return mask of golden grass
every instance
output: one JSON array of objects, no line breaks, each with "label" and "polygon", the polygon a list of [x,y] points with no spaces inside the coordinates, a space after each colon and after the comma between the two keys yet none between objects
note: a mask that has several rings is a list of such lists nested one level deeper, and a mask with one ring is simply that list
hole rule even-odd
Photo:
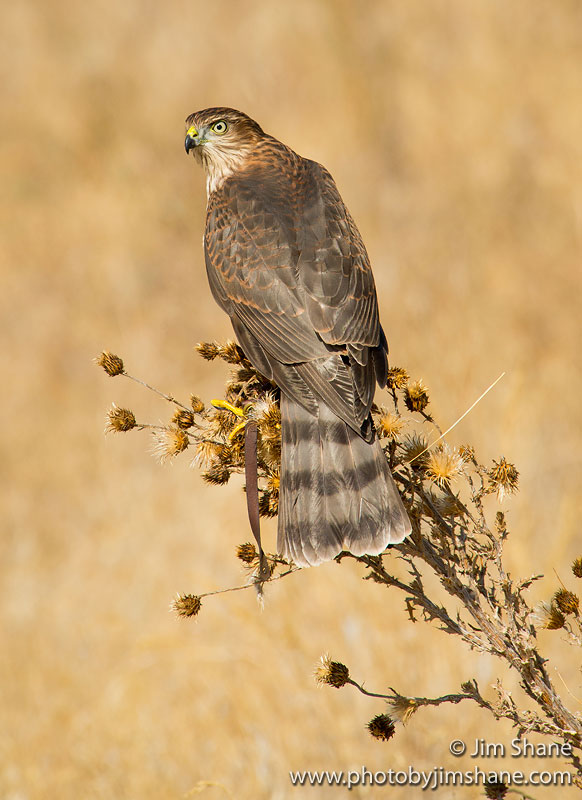
[{"label": "golden grass", "polygon": [[[301,153],[324,162],[334,175],[370,249],[393,362],[427,383],[436,416],[446,428],[502,370],[508,375],[452,434],[451,445],[471,442],[484,460],[506,456],[520,469],[520,494],[506,501],[512,535],[507,554],[514,574],[546,571],[547,579],[533,591],[547,600],[580,552],[580,256],[582,229],[582,12],[578,0],[401,3],[389,2],[202,3],[173,0],[162,4],[22,0],[2,7],[2,185],[0,192],[3,348],[2,557],[0,795],[12,798],[183,798],[199,786],[203,798],[314,797],[314,790],[290,788],[288,769],[473,767],[472,761],[449,757],[446,742],[459,735],[509,743],[512,733],[470,708],[423,710],[386,745],[371,739],[364,725],[384,708],[350,689],[317,688],[312,671],[322,652],[347,664],[355,678],[381,691],[389,684],[407,694],[445,693],[473,675],[485,689],[500,667],[407,620],[401,599],[361,580],[354,564],[332,565],[299,573],[270,587],[262,613],[250,592],[209,598],[195,622],[176,620],[166,609],[176,591],[207,591],[243,580],[234,551],[249,536],[240,484],[211,488],[182,464],[160,467],[139,438],[103,437],[105,413],[112,401],[154,421],[168,411],[144,393],[99,374],[90,360],[106,347],[123,356],[130,371],[187,400],[192,389],[209,399],[220,394],[225,370],[194,355],[194,342],[230,336],[229,324],[209,297],[200,245],[205,201],[203,177],[183,152],[183,119],[193,110],[218,103],[240,107]],[[540,635],[574,696],[582,697],[575,657],[551,630]],[[551,788],[531,791],[537,797],[555,797]],[[567,705],[580,711],[579,703],[564,690]],[[342,796],[337,788],[316,796]]]}]

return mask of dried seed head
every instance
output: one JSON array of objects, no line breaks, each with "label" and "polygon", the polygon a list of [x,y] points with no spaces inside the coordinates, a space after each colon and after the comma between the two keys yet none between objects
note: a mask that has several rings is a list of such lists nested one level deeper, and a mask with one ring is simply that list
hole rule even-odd
[{"label": "dried seed head", "polygon": [[484,785],[485,795],[489,800],[503,800],[507,794],[508,788],[503,782],[499,782],[488,779]]},{"label": "dried seed head", "polygon": [[411,411],[421,412],[425,409],[429,402],[429,397],[427,389],[421,379],[407,384],[404,394],[404,401],[407,408]]},{"label": "dried seed head", "polygon": [[578,557],[580,558],[575,559],[572,565],[572,571],[575,576],[582,579],[582,557]]},{"label": "dried seed head", "polygon": [[242,561],[247,564],[253,564],[258,558],[258,553],[255,547],[252,543],[248,542],[238,546],[236,553],[237,557]]},{"label": "dried seed head", "polygon": [[395,721],[406,723],[413,713],[418,709],[418,703],[412,698],[399,695],[393,700],[388,701],[390,718]]},{"label": "dried seed head", "polygon": [[278,514],[279,506],[279,495],[264,489],[259,498],[259,515],[265,517],[273,517]]},{"label": "dried seed head", "polygon": [[265,463],[270,469],[275,469],[280,465],[281,459],[281,443],[280,432],[277,432],[277,435],[262,435],[258,442],[258,451],[259,459]]},{"label": "dried seed head", "polygon": [[381,407],[380,411],[380,415],[377,421],[377,433],[380,438],[388,438],[393,440],[397,440],[402,430],[406,424],[402,417]]},{"label": "dried seed head", "polygon": [[183,429],[173,427],[153,431],[154,444],[153,449],[154,454],[159,460],[162,463],[176,456],[187,448],[190,442],[188,435]]},{"label": "dried seed head", "polygon": [[320,664],[315,671],[315,679],[318,684],[323,685],[329,685],[338,688],[343,687],[349,679],[349,670],[345,665],[339,662],[332,661],[328,655],[323,655],[320,660]]},{"label": "dried seed head", "polygon": [[213,466],[208,470],[202,474],[203,481],[213,485],[221,485],[227,483],[232,472],[226,466],[219,464]]},{"label": "dried seed head", "polygon": [[387,377],[387,389],[403,389],[409,379],[409,375],[405,369],[397,367],[393,367],[388,370]]},{"label": "dried seed head", "polygon": [[224,409],[216,409],[211,416],[212,429],[220,436],[228,436],[241,419],[229,411]]},{"label": "dried seed head", "polygon": [[463,504],[459,498],[451,493],[436,496],[431,493],[431,499],[440,514],[444,517],[461,516],[465,514],[466,510]]},{"label": "dried seed head", "polygon": [[196,443],[195,452],[195,456],[192,464],[204,468],[208,467],[215,462],[219,461],[223,450],[226,449],[225,445],[209,441],[200,441]]},{"label": "dried seed head", "polygon": [[562,628],[565,624],[565,616],[553,603],[549,603],[542,601],[536,605],[529,617],[531,622],[536,629],[556,630]]},{"label": "dried seed head", "polygon": [[558,609],[564,614],[571,614],[578,615],[579,609],[579,597],[574,593],[565,589],[559,589],[554,595],[554,602]]},{"label": "dried seed head", "polygon": [[194,394],[191,394],[190,399],[190,403],[192,408],[195,413],[199,414],[203,412],[205,407],[203,402],[200,397]]},{"label": "dried seed head", "polygon": [[252,404],[248,412],[249,416],[257,421],[259,433],[258,446],[258,452],[260,459],[270,466],[275,467],[280,463],[281,451],[281,422],[280,407],[273,394],[268,393]]},{"label": "dried seed head", "polygon": [[200,355],[205,359],[210,361],[216,358],[219,354],[220,350],[219,346],[215,343],[207,342],[201,342],[196,345],[195,348]]},{"label": "dried seed head", "polygon": [[180,409],[174,413],[171,422],[179,428],[184,430],[189,428],[193,426],[195,422],[194,414],[190,410]]},{"label": "dried seed head", "polygon": [[259,499],[259,512],[261,516],[268,517],[273,517],[278,514],[279,506],[280,473],[278,469],[274,469],[268,473],[266,480],[266,487],[261,492]]},{"label": "dried seed head", "polygon": [[228,341],[224,344],[218,346],[218,356],[225,361],[232,364],[240,364],[246,361],[245,354],[238,344],[232,341]]},{"label": "dried seed head", "polygon": [[458,451],[444,444],[427,453],[426,470],[427,477],[442,488],[449,486],[450,482],[459,476],[463,472],[464,462]]},{"label": "dried seed head", "polygon": [[195,616],[199,613],[201,606],[201,598],[198,596],[190,594],[186,594],[184,595],[177,595],[176,599],[171,604],[171,609],[180,616],[187,617]]},{"label": "dried seed head", "polygon": [[412,468],[420,470],[426,468],[428,454],[426,450],[428,443],[424,436],[415,433],[405,437],[402,446],[404,454],[404,459],[405,463],[410,463]]},{"label": "dried seed head", "polygon": [[136,427],[137,423],[134,415],[132,411],[128,409],[118,407],[114,404],[112,404],[112,408],[107,412],[107,421],[106,432],[112,431],[119,432],[126,432]]},{"label": "dried seed head", "polygon": [[476,461],[475,460],[475,451],[473,446],[465,444],[466,445],[460,445],[458,449],[459,454],[465,463]]},{"label": "dried seed head", "polygon": [[95,363],[104,369],[107,374],[111,377],[113,377],[124,373],[124,367],[123,360],[118,356],[107,351],[103,351],[95,360]]},{"label": "dried seed head", "polygon": [[235,401],[236,403],[236,398],[240,398],[246,393],[244,392],[246,384],[236,379],[236,376],[232,376],[231,378],[227,380],[225,387],[226,388],[225,397],[228,401]]},{"label": "dried seed head", "polygon": [[172,432],[172,438],[171,436],[172,444],[170,454],[172,456],[174,456],[185,450],[189,445],[190,441],[188,436],[182,429],[177,429]]},{"label": "dried seed head", "polygon": [[244,425],[230,441],[228,446],[224,448],[224,450],[221,455],[221,461],[225,466],[234,467],[244,467],[244,452],[245,446]]},{"label": "dried seed head", "polygon": [[506,461],[505,458],[501,458],[499,462],[493,461],[494,466],[487,472],[492,490],[497,492],[499,500],[502,501],[506,495],[516,492],[518,488],[518,480],[519,474],[514,465]]},{"label": "dried seed head", "polygon": [[389,715],[385,714],[381,714],[375,716],[367,725],[369,733],[375,738],[384,741],[388,741],[395,733],[395,725]]},{"label": "dried seed head", "polygon": [[266,429],[273,428],[280,430],[281,420],[280,406],[271,393],[267,393],[256,401],[249,410],[249,416],[256,420],[259,426]]},{"label": "dried seed head", "polygon": [[533,608],[528,618],[529,622],[537,629],[545,629],[550,616],[551,605],[545,601],[541,601]]},{"label": "dried seed head", "polygon": [[248,365],[248,361],[242,366],[240,366],[234,371],[232,381],[233,379],[233,384],[241,385],[257,379],[257,373]]},{"label": "dried seed head", "polygon": [[278,496],[280,487],[280,474],[279,470],[274,470],[270,472],[267,478],[267,487],[270,492]]},{"label": "dried seed head", "polygon": [[550,613],[545,628],[549,630],[556,630],[564,627],[565,623],[565,618],[561,611],[552,605],[550,608]]}]

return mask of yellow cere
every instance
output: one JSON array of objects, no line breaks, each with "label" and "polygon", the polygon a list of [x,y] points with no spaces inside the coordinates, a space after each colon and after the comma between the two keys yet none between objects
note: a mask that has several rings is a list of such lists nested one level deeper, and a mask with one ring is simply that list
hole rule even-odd
[{"label": "yellow cere", "polygon": [[195,126],[191,126],[187,131],[187,135],[194,137],[198,135],[198,132]]}]

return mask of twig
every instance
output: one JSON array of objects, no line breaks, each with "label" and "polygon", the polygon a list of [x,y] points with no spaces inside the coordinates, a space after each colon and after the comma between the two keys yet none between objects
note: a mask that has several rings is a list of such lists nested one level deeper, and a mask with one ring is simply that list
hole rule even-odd
[{"label": "twig", "polygon": [[[216,595],[252,588],[256,588],[257,582],[253,580],[253,582],[238,586],[217,590],[211,591],[197,595],[200,598]],[[261,581],[261,583],[270,583],[276,581],[302,569],[302,567],[292,567],[284,572]]]},{"label": "twig", "polygon": [[141,379],[131,375],[124,370],[121,374],[126,377],[158,395],[167,401],[187,411],[191,411],[190,407],[182,403],[172,396],[161,391]]}]

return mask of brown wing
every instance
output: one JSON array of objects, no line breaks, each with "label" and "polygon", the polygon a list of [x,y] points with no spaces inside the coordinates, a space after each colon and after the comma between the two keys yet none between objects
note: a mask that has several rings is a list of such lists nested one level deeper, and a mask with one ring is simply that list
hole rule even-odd
[{"label": "brown wing", "polygon": [[261,143],[252,162],[210,196],[205,237],[206,264],[211,288],[217,301],[232,318],[234,328],[250,360],[310,411],[316,399],[322,399],[346,422],[358,430],[369,415],[376,379],[385,380],[386,361],[385,342],[379,323],[374,283],[365,247],[332,179],[319,164],[303,159],[273,139]]},{"label": "brown wing", "polygon": [[346,344],[375,347],[379,344],[380,330],[374,281],[365,246],[330,174],[316,162],[304,161],[310,187],[310,201],[304,205],[299,235],[300,249],[298,269],[307,298],[308,313],[314,326],[327,344]]}]

